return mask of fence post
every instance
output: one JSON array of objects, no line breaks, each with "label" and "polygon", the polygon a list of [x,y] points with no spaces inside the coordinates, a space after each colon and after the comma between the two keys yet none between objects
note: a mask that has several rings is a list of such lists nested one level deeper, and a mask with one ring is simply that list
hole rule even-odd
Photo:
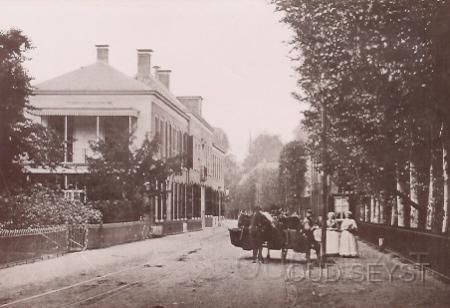
[{"label": "fence post", "polygon": [[65,225],[65,233],[66,241],[67,245],[66,252],[70,252],[70,244],[71,246],[70,239],[70,227],[69,225]]},{"label": "fence post", "polygon": [[84,241],[83,250],[87,250],[88,246],[88,237],[89,229],[88,224],[86,224],[82,227],[84,227]]}]

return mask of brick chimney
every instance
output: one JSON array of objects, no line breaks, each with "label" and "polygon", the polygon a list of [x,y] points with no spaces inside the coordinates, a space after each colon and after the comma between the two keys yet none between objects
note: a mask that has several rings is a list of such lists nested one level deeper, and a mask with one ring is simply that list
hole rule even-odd
[{"label": "brick chimney", "polygon": [[171,70],[162,70],[158,68],[155,73],[155,77],[163,84],[164,84],[167,89],[170,89],[170,76]]},{"label": "brick chimney", "polygon": [[95,45],[95,46],[97,50],[97,61],[105,63],[108,63],[109,53],[109,45],[108,45],[102,44],[104,45]]},{"label": "brick chimney", "polygon": [[200,96],[180,96],[176,98],[189,109],[189,111],[201,117],[202,115],[202,104],[203,98]]},{"label": "brick chimney", "polygon": [[138,49],[137,52],[137,79],[142,81],[147,79],[150,77],[151,71],[151,53],[154,51],[151,49]]},{"label": "brick chimney", "polygon": [[154,77],[157,78],[158,76],[158,72],[160,68],[159,66],[153,66],[154,72]]}]

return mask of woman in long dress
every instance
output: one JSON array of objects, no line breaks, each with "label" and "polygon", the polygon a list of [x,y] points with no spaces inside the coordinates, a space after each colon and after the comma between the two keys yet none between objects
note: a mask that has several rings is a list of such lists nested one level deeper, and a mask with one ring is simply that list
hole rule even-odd
[{"label": "woman in long dress", "polygon": [[355,233],[357,232],[357,225],[354,219],[352,219],[352,213],[349,211],[347,211],[341,225],[341,231],[342,231],[340,240],[339,251],[339,255],[345,257],[358,257],[358,250],[357,241],[355,237]]},{"label": "woman in long dress", "polygon": [[329,212],[328,215],[327,223],[326,248],[326,253],[329,255],[338,255],[339,253],[339,239],[338,226],[337,222],[335,218],[335,213],[333,212]]}]

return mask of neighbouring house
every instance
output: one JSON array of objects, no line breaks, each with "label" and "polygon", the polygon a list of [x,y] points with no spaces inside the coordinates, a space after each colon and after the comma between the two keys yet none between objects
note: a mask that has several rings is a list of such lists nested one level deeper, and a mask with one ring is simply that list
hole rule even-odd
[{"label": "neighbouring house", "polygon": [[[170,70],[165,70],[155,67],[152,74],[151,59],[152,49],[137,49],[137,72],[134,78],[119,71],[109,64],[109,45],[97,45],[97,61],[94,63],[36,85],[30,102],[36,109],[32,111],[32,117],[43,124],[56,130],[63,136],[66,143],[62,165],[51,172],[51,177],[59,177],[61,185],[66,188],[69,196],[71,192],[80,193],[83,176],[89,172],[86,158],[92,154],[89,143],[100,138],[114,138],[112,127],[117,127],[134,133],[136,144],[140,144],[144,139],[159,135],[161,142],[160,157],[164,158],[187,153],[188,161],[181,175],[173,176],[161,185],[160,189],[168,192],[160,198],[154,197],[152,215],[153,220],[158,223],[191,219],[201,219],[203,226],[207,216],[222,216],[222,200],[224,189],[223,162],[224,152],[214,137],[214,128],[202,117],[202,108],[203,100],[201,96],[175,96],[170,89]],[[39,179],[50,176],[50,171],[42,168],[28,168],[31,177]]]}]

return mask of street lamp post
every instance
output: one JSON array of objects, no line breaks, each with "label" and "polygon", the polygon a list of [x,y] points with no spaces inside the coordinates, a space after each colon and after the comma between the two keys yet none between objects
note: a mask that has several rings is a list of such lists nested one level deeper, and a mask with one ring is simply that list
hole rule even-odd
[{"label": "street lamp post", "polygon": [[326,115],[325,104],[322,104],[321,112],[322,128],[322,176],[323,204],[321,234],[321,266],[323,267],[326,262],[326,220],[328,209],[328,191],[327,180],[328,176],[327,171],[328,164],[327,157],[327,142],[326,129],[327,131],[326,122]]}]

